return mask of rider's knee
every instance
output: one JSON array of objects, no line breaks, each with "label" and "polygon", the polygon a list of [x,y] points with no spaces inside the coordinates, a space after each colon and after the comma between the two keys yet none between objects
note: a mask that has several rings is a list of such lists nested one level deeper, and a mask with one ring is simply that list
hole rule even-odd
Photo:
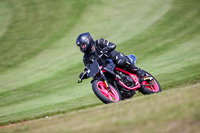
[{"label": "rider's knee", "polygon": [[119,53],[119,52],[114,56],[113,60],[116,65],[120,67],[126,67],[127,61],[129,61],[129,60],[123,53]]}]

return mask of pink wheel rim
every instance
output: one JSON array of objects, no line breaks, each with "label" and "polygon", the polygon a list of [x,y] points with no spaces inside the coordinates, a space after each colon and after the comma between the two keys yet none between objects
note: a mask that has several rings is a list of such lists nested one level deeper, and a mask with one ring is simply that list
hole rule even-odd
[{"label": "pink wheel rim", "polygon": [[[159,86],[155,79],[153,79],[155,83],[153,84],[155,85],[149,86],[145,86],[146,88],[154,92],[158,92],[159,90]],[[147,81],[143,81],[142,84],[145,85],[150,85]]]},{"label": "pink wheel rim", "polygon": [[97,83],[97,87],[99,90],[105,97],[114,102],[118,102],[119,100],[119,96],[115,89],[114,90],[112,86],[110,86],[111,90],[110,92],[106,86],[106,84],[102,81],[98,81]]}]

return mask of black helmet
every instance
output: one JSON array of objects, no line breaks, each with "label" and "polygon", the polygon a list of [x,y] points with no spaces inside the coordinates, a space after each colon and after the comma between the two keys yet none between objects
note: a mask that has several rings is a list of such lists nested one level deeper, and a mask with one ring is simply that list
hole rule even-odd
[{"label": "black helmet", "polygon": [[89,32],[85,32],[87,33],[83,33],[78,36],[76,40],[76,43],[78,47],[80,47],[81,52],[85,53],[89,53],[93,44],[94,41],[92,37]]}]

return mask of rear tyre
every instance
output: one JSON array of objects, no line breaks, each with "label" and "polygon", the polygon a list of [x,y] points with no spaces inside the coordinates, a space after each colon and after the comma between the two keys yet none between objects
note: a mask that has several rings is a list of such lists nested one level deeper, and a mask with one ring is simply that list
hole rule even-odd
[{"label": "rear tyre", "polygon": [[153,76],[149,73],[143,70],[146,74],[152,77],[153,77],[153,81],[155,82],[154,85],[150,86],[147,86],[151,84],[147,81],[143,81],[142,84],[141,82],[142,86],[140,89],[140,92],[145,95],[147,94],[151,94],[161,92],[162,90],[160,85],[157,80],[156,80],[154,76]]},{"label": "rear tyre", "polygon": [[111,89],[111,91],[109,91],[109,90],[106,86],[106,85],[103,81],[99,80],[96,80],[92,82],[92,88],[96,96],[103,102],[107,104],[108,103],[117,102],[121,100],[121,96],[118,90],[116,89],[110,84],[109,85]]}]

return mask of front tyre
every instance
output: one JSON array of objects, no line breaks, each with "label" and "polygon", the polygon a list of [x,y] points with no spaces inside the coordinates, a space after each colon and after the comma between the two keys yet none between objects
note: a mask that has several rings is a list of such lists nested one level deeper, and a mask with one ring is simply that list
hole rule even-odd
[{"label": "front tyre", "polygon": [[147,75],[151,76],[152,77],[153,77],[153,80],[154,84],[153,85],[149,85],[151,84],[147,81],[143,81],[142,84],[141,82],[142,86],[140,89],[141,93],[145,95],[148,94],[157,93],[162,91],[161,87],[157,80],[156,80],[154,76],[151,75],[151,74],[143,70],[146,74]]},{"label": "front tyre", "polygon": [[121,96],[118,90],[116,89],[110,84],[109,85],[111,89],[111,91],[109,91],[109,90],[106,86],[106,85],[103,81],[99,80],[96,80],[92,82],[92,88],[96,96],[103,102],[107,104],[108,103],[117,102],[121,100]]}]

